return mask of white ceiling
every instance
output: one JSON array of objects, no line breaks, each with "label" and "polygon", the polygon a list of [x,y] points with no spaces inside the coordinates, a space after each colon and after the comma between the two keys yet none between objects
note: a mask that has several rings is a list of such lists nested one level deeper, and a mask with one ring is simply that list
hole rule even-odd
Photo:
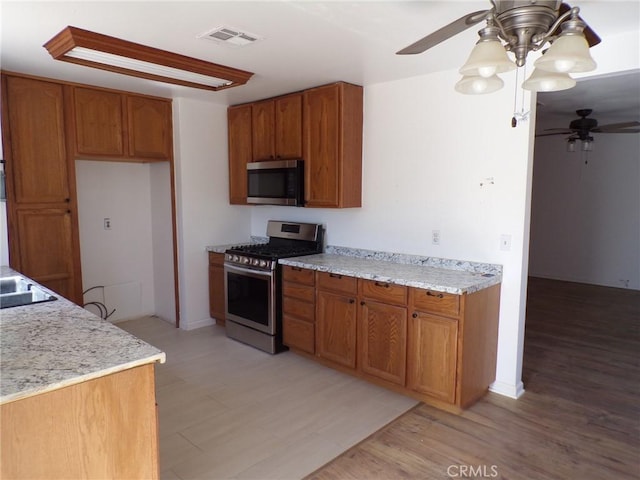
[{"label": "white ceiling", "polygon": [[[340,80],[366,85],[433,72],[458,68],[465,60],[477,38],[476,31],[482,26],[475,26],[420,55],[398,56],[395,52],[440,27],[470,12],[490,7],[489,1],[268,1],[250,2],[237,1],[142,1],[108,2],[90,1],[56,2],[1,1],[0,6],[1,27],[0,62],[2,69],[65,80],[170,97],[184,96],[209,100],[224,104],[232,104],[255,100]],[[154,47],[254,72],[247,85],[218,92],[172,86],[53,60],[42,45],[68,25],[85,29]],[[581,7],[581,15],[606,42],[607,35],[640,30],[640,3],[636,1],[584,1],[574,2]],[[234,47],[196,38],[200,34],[220,25],[233,27],[262,36],[264,40],[247,47]]]}]

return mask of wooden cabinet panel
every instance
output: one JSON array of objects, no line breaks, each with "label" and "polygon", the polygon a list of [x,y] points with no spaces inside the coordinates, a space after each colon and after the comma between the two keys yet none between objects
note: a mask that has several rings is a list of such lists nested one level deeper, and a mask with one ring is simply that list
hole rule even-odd
[{"label": "wooden cabinet panel", "polygon": [[2,431],[0,438],[0,477],[10,479],[73,479],[88,478],[159,479],[158,444],[158,431],[155,399],[154,364],[149,364],[1,405]]},{"label": "wooden cabinet panel", "polygon": [[358,280],[358,288],[359,296],[381,301],[382,302],[406,307],[408,295],[406,286],[377,281],[362,279]]},{"label": "wooden cabinet panel", "polygon": [[121,157],[125,155],[125,145],[123,134],[125,129],[123,121],[123,95],[115,92],[78,87],[73,87],[75,122],[75,143],[76,155],[104,155],[112,157]]},{"label": "wooden cabinet panel", "polygon": [[399,385],[404,386],[406,377],[406,364],[407,354],[406,350],[407,336],[407,311],[406,307],[385,304],[364,299],[361,303],[358,326],[359,332],[359,344],[358,348],[359,358],[359,369],[364,373],[375,376]]},{"label": "wooden cabinet panel", "polygon": [[15,213],[19,235],[19,256],[20,272],[67,298],[72,296],[74,280],[72,246],[72,236],[71,213],[65,209],[47,208],[28,209],[24,208],[17,208]]},{"label": "wooden cabinet panel", "polygon": [[19,204],[60,203],[68,201],[70,196],[65,135],[63,86],[55,83],[19,77],[8,76],[3,78],[6,82],[4,103],[9,123],[5,127],[9,130],[10,148],[4,148],[7,158],[8,193],[13,194],[11,200]]},{"label": "wooden cabinet panel", "polygon": [[414,312],[409,320],[408,336],[409,340],[407,360],[408,370],[407,386],[411,389],[450,403],[455,402],[457,353],[458,331],[458,321],[451,319],[432,315],[420,312]]},{"label": "wooden cabinet panel", "polygon": [[305,179],[306,207],[328,207],[341,208],[361,206],[362,160],[362,132],[363,102],[362,87],[341,82],[304,91],[303,117],[303,157],[305,161]]},{"label": "wooden cabinet panel", "polygon": [[283,318],[283,343],[288,346],[311,354],[315,354],[315,327],[314,323],[298,319],[285,314]]},{"label": "wooden cabinet panel", "polygon": [[305,269],[297,267],[285,265],[283,268],[283,281],[288,282],[293,282],[297,283],[311,286],[315,285],[315,272],[309,269]]},{"label": "wooden cabinet panel", "polygon": [[275,104],[273,100],[253,103],[252,105],[252,161],[275,160]]},{"label": "wooden cabinet panel", "polygon": [[289,159],[298,159],[303,158],[302,145],[302,94],[293,94],[275,99],[275,126],[274,130],[275,142],[275,152],[276,158]]},{"label": "wooden cabinet panel", "polygon": [[317,318],[316,327],[316,355],[346,367],[356,368],[356,303],[355,298],[319,290],[317,294],[317,301],[316,312]]},{"label": "wooden cabinet panel", "polygon": [[416,309],[432,313],[440,314],[458,318],[460,310],[460,295],[451,294],[437,291],[418,289],[411,289],[411,293],[412,297],[411,302]]},{"label": "wooden cabinet panel", "polygon": [[314,303],[308,301],[298,300],[300,299],[285,296],[283,300],[283,313],[297,318],[301,320],[305,320],[309,322],[313,322],[315,317],[315,311]]},{"label": "wooden cabinet panel", "polygon": [[129,143],[129,156],[149,160],[168,160],[172,158],[172,127],[171,102],[168,100],[128,95],[127,101]]},{"label": "wooden cabinet panel", "polygon": [[325,272],[317,272],[317,284],[319,289],[345,293],[346,294],[355,296],[357,293],[357,279],[354,277]]},{"label": "wooden cabinet panel", "polygon": [[225,325],[225,301],[224,278],[224,253],[209,252],[209,296],[210,316],[216,319],[216,323]]},{"label": "wooden cabinet panel", "polygon": [[229,200],[230,204],[247,204],[247,172],[246,167],[247,163],[252,161],[252,105],[242,105],[228,108],[228,142],[229,164]]},{"label": "wooden cabinet panel", "polygon": [[287,297],[291,297],[297,299],[308,302],[314,302],[315,294],[315,290],[313,286],[308,285],[304,285],[285,281],[283,284],[283,296]]}]

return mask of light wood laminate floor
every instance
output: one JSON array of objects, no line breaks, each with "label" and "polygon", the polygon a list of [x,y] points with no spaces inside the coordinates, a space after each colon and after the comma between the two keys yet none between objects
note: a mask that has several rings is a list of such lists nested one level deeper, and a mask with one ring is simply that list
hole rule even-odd
[{"label": "light wood laminate floor", "polygon": [[310,476],[307,480],[362,479],[376,480],[408,479],[485,478],[519,480],[546,479],[571,480],[640,479],[640,292],[573,283],[531,278],[529,282],[523,370],[525,393],[518,401],[490,393],[460,416],[454,415],[421,404]]},{"label": "light wood laminate floor", "polygon": [[140,318],[116,324],[166,352],[167,363],[156,367],[157,396],[160,431],[160,462],[162,479],[299,479],[312,472],[370,435],[417,404],[414,400],[322,366],[290,352],[270,355],[227,338],[223,327],[215,326],[185,332],[156,317]]}]

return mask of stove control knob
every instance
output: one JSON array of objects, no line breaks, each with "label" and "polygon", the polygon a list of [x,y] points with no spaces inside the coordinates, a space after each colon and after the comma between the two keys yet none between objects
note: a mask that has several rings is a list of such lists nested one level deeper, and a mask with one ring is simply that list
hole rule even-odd
[{"label": "stove control knob", "polygon": [[255,259],[252,259],[251,264],[251,265],[256,266],[259,264],[259,260]]},{"label": "stove control knob", "polygon": [[259,265],[261,267],[265,267],[267,264],[268,263],[264,260],[260,260]]},{"label": "stove control knob", "polygon": [[237,262],[239,261],[239,257],[237,255],[233,255],[232,260],[232,261]]},{"label": "stove control knob", "polygon": [[249,264],[250,260],[250,259],[246,257],[242,257],[242,262],[245,264]]}]

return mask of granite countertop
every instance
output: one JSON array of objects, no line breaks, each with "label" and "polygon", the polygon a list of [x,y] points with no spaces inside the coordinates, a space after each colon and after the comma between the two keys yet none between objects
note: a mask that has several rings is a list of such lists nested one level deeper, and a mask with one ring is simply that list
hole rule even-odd
[{"label": "granite countertop", "polygon": [[388,259],[371,258],[379,255],[365,255],[326,253],[314,255],[288,258],[278,260],[280,264],[355,277],[455,294],[471,293],[501,283],[501,268],[495,265],[427,258],[422,259],[418,257],[402,256],[411,258],[394,258],[394,254],[389,254]]},{"label": "granite countertop", "polygon": [[[10,402],[153,362],[165,363],[165,353],[45,288],[41,287],[57,297],[55,301],[9,308],[0,310],[0,404]],[[8,267],[2,266],[0,272],[3,276],[20,274]]]}]

